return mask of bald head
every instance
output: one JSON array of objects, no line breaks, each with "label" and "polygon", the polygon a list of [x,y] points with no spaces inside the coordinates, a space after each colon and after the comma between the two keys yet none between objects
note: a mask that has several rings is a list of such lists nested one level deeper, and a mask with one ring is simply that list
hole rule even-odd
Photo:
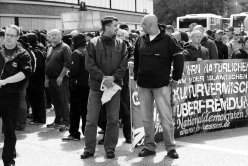
[{"label": "bald head", "polygon": [[204,33],[204,29],[202,25],[196,25],[193,29],[193,31],[198,30],[199,31],[203,34]]},{"label": "bald head", "polygon": [[149,15],[144,16],[142,20],[142,25],[143,31],[147,34],[153,35],[158,33],[159,30],[158,25],[158,21],[157,17],[153,14],[149,14]]},{"label": "bald head", "polygon": [[58,29],[54,29],[52,30],[48,33],[48,34],[51,44],[55,45],[59,43],[61,40],[61,33]]}]

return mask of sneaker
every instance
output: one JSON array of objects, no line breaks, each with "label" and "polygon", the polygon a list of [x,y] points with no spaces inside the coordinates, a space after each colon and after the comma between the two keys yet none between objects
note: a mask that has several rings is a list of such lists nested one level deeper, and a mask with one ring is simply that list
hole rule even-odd
[{"label": "sneaker", "polygon": [[20,131],[24,131],[25,129],[25,127],[18,126],[17,125],[15,130]]},{"label": "sneaker", "polygon": [[71,135],[69,135],[67,136],[62,138],[62,141],[79,141],[80,139],[81,138],[77,138]]},{"label": "sneaker", "polygon": [[99,146],[100,145],[103,145],[104,143],[104,138],[102,138],[102,139],[98,141]]},{"label": "sneaker", "polygon": [[140,153],[137,155],[140,157],[144,157],[152,155],[155,155],[157,153],[154,151],[149,150],[145,148],[143,149],[142,149]]},{"label": "sneaker", "polygon": [[81,160],[82,159],[86,159],[95,155],[88,152],[84,152],[84,153],[80,155]]},{"label": "sneaker", "polygon": [[33,120],[29,122],[31,123],[29,124],[34,125],[41,125],[45,124],[45,122],[35,121],[37,120]]},{"label": "sneaker", "polygon": [[29,119],[33,119],[33,114],[28,114],[27,117]]},{"label": "sneaker", "polygon": [[60,132],[67,131],[69,130],[69,126],[63,125],[61,126],[60,126],[59,130]]},{"label": "sneaker", "polygon": [[173,159],[178,159],[179,157],[179,156],[175,149],[170,150],[167,154],[167,156],[168,156]]},{"label": "sneaker", "polygon": [[98,134],[102,134],[106,133],[102,130],[98,131]]},{"label": "sneaker", "polygon": [[106,157],[109,159],[115,158],[115,153],[112,151],[106,153]]},{"label": "sneaker", "polygon": [[54,123],[48,124],[47,123],[47,128],[58,128],[62,126],[63,125],[57,124],[53,122]]}]

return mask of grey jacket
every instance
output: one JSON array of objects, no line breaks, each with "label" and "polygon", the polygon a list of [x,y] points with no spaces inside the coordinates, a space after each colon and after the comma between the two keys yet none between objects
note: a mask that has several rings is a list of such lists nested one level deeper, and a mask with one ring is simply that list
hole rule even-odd
[{"label": "grey jacket", "polygon": [[120,86],[122,86],[123,82],[123,78],[125,74],[127,67],[127,50],[126,46],[122,40],[120,39],[113,39],[114,42],[110,45],[107,45],[103,43],[103,39],[109,37],[104,36],[101,36],[91,39],[86,48],[88,54],[86,55],[85,64],[86,69],[89,73],[89,85],[91,89],[98,90],[100,89],[101,81],[102,83],[103,76],[114,76],[115,80],[114,82]]}]

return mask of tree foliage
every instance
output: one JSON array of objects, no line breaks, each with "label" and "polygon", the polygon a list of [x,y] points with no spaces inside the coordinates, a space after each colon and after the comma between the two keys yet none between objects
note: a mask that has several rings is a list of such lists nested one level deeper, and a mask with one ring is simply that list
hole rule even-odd
[{"label": "tree foliage", "polygon": [[175,21],[178,16],[183,16],[187,14],[188,14],[211,13],[227,17],[229,16],[233,13],[237,13],[241,12],[241,8],[239,5],[235,5],[236,0],[154,0],[154,14],[157,16],[160,23],[171,24]]}]

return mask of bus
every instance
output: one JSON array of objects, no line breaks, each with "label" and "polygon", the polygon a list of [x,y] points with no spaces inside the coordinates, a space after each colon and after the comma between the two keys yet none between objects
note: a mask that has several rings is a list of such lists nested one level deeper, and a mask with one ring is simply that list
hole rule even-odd
[{"label": "bus", "polygon": [[221,29],[225,30],[226,28],[230,26],[230,18],[222,18],[222,24],[220,25],[222,25]]},{"label": "bus", "polygon": [[189,30],[189,25],[192,23],[196,23],[203,26],[205,30],[212,29],[222,29],[221,25],[222,23],[222,16],[213,14],[206,13],[204,14],[188,14],[184,16],[178,17],[177,18],[177,29],[181,31],[188,32]]},{"label": "bus", "polygon": [[242,13],[236,14],[232,14],[230,17],[230,26],[231,26],[233,27],[235,31],[240,31],[244,30],[244,19],[248,16],[248,12],[244,12]]}]

